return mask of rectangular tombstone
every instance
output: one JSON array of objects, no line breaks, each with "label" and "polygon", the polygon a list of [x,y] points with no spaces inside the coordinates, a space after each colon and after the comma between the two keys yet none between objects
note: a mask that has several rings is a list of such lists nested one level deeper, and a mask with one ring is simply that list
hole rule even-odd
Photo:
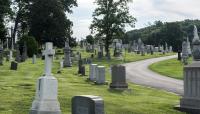
[{"label": "rectangular tombstone", "polygon": [[60,62],[60,68],[61,70],[64,66],[64,63],[62,59]]},{"label": "rectangular tombstone", "polygon": [[98,96],[84,95],[80,96],[76,96],[72,98],[72,114],[104,114],[104,102],[102,98]]},{"label": "rectangular tombstone", "polygon": [[32,64],[35,64],[36,62],[36,55],[34,54],[32,58]]},{"label": "rectangular tombstone", "polygon": [[11,63],[11,68],[9,69],[13,70],[17,70],[18,64],[17,62],[13,61]]},{"label": "rectangular tombstone", "polygon": [[96,84],[106,84],[105,79],[105,66],[97,66],[96,73]]},{"label": "rectangular tombstone", "polygon": [[154,52],[158,52],[159,51],[159,47],[155,47],[154,50]]},{"label": "rectangular tombstone", "polygon": [[69,46],[68,42],[65,42],[64,55],[64,67],[72,67],[71,54],[71,48]]},{"label": "rectangular tombstone", "polygon": [[113,89],[128,89],[128,84],[126,82],[126,73],[125,66],[120,65],[116,65],[112,67],[112,83],[110,84],[110,88]]},{"label": "rectangular tombstone", "polygon": [[97,64],[92,64],[90,65],[90,69],[89,80],[91,81],[95,81],[96,77],[96,74]]},{"label": "rectangular tombstone", "polygon": [[184,94],[182,99],[181,97],[180,104],[180,110],[182,110],[188,112],[196,112],[192,114],[199,114],[200,112],[200,61],[196,61],[191,64],[184,67]]}]

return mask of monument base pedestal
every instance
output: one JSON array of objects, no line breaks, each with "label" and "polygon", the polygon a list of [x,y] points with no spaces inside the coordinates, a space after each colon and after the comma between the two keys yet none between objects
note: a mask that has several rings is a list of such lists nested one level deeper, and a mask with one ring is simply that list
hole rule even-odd
[{"label": "monument base pedestal", "polygon": [[51,76],[43,76],[38,79],[37,86],[36,95],[35,99],[32,104],[32,106],[30,110],[29,114],[61,114],[60,105],[57,99],[57,88],[58,84],[57,83],[57,79],[55,77]]},{"label": "monument base pedestal", "polygon": [[56,112],[50,111],[41,111],[35,110],[31,110],[29,114],[61,114],[61,111],[54,111]]},{"label": "monument base pedestal", "polygon": [[200,99],[188,98],[184,98],[180,99],[180,105],[176,106],[175,108],[178,110],[192,114],[200,114]]},{"label": "monument base pedestal", "polygon": [[128,89],[128,84],[125,83],[121,84],[123,83],[118,84],[120,83],[111,83],[110,85],[110,89],[116,89],[123,90]]}]

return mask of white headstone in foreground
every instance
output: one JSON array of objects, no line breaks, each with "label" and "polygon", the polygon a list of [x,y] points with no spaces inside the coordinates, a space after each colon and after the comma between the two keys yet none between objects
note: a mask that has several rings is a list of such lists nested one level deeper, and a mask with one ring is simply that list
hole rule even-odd
[{"label": "white headstone in foreground", "polygon": [[45,72],[44,76],[43,76],[38,79],[37,86],[36,94],[35,99],[32,104],[32,106],[29,114],[61,114],[60,105],[57,99],[57,93],[58,83],[56,79],[51,73],[52,63],[54,53],[55,55],[55,50],[53,50],[53,44],[51,43],[46,43],[46,48],[44,52],[45,56]]}]

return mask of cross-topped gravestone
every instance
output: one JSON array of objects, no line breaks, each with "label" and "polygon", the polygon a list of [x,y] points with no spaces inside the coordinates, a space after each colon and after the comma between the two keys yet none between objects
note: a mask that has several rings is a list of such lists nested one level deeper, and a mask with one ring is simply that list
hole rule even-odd
[{"label": "cross-topped gravestone", "polygon": [[52,43],[46,43],[46,49],[44,50],[45,60],[45,76],[51,76],[52,66],[53,55],[55,54],[55,50],[52,49],[53,47]]},{"label": "cross-topped gravestone", "polygon": [[52,65],[53,55],[55,54],[55,50],[53,50],[53,44],[49,42],[47,43],[46,44],[46,48],[44,52],[45,58],[45,74],[41,77],[38,80],[37,84],[36,95],[35,99],[32,104],[31,111],[30,109],[30,114],[61,114],[60,105],[58,101],[57,96],[58,90],[57,92],[58,87],[58,83],[56,78],[51,74]]},{"label": "cross-topped gravestone", "polygon": [[65,42],[64,55],[65,53],[64,61],[63,65],[64,63],[64,67],[71,67],[72,65],[71,58],[70,54],[71,56],[71,50],[68,42]]}]

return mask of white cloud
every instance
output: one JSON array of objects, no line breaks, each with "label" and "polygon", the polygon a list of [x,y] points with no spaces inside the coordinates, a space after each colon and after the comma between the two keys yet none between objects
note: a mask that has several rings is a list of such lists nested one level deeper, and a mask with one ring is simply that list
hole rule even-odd
[{"label": "white cloud", "polygon": [[[129,4],[130,12],[133,16],[137,18],[136,27],[137,28],[145,27],[149,21],[152,23],[157,20],[165,21],[177,21],[187,19],[200,19],[200,7],[199,9],[200,4],[200,0],[134,0],[132,1],[134,2]],[[94,10],[96,6],[95,7],[94,2],[96,0],[78,0],[78,4],[79,6],[73,10],[74,12],[70,17],[74,23],[74,28],[73,26],[74,33],[73,37],[74,36],[80,39],[81,37],[83,38],[90,33],[89,29],[88,29],[91,23],[92,19],[92,13]],[[127,30],[131,30],[133,28],[127,28]]]}]

